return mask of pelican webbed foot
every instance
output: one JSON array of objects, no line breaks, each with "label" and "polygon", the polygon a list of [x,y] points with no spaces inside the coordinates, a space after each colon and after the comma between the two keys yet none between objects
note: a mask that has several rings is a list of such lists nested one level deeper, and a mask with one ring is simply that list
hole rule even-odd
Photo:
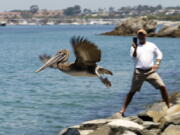
[{"label": "pelican webbed foot", "polygon": [[[114,74],[110,71],[106,69],[101,68],[103,67],[97,66],[95,70],[95,72],[98,77],[104,85],[108,88],[112,86],[111,82],[107,79],[109,78],[104,78],[99,74],[107,74],[111,75]],[[107,71],[108,71],[108,72],[107,73]]]},{"label": "pelican webbed foot", "polygon": [[111,82],[107,79],[109,78],[104,78],[100,77],[102,78],[100,79],[103,84],[108,88],[112,86]]}]

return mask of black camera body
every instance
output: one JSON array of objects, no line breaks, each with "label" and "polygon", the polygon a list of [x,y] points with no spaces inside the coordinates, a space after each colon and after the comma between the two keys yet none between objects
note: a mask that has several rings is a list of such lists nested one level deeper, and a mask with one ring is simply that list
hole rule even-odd
[{"label": "black camera body", "polygon": [[133,42],[136,46],[138,44],[138,40],[137,37],[133,37]]}]

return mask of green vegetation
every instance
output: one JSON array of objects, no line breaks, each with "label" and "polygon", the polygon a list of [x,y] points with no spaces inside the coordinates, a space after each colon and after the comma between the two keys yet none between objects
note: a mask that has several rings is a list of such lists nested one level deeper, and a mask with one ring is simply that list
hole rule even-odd
[{"label": "green vegetation", "polygon": [[75,7],[69,7],[65,9],[64,10],[64,15],[68,16],[72,16],[79,15],[81,12],[81,7],[78,5],[73,6]]},{"label": "green vegetation", "polygon": [[37,13],[39,9],[39,6],[37,5],[32,5],[30,8],[30,12],[33,14]]},{"label": "green vegetation", "polygon": [[157,15],[153,15],[147,16],[150,20],[151,19],[163,20],[176,21],[180,21],[180,14],[168,15],[161,14]]}]

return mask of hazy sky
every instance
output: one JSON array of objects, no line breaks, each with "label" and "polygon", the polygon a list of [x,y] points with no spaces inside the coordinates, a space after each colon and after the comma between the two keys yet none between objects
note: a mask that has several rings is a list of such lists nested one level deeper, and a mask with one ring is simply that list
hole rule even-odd
[{"label": "hazy sky", "polygon": [[38,4],[40,9],[63,9],[70,6],[74,6],[76,4],[80,5],[83,8],[97,9],[100,8],[107,8],[111,6],[116,7],[114,8],[119,8],[123,6],[132,6],[141,4],[142,5],[156,5],[160,4],[163,6],[180,6],[180,0],[0,0],[0,11],[6,11],[14,9],[29,9],[30,6],[36,4],[37,6]]}]

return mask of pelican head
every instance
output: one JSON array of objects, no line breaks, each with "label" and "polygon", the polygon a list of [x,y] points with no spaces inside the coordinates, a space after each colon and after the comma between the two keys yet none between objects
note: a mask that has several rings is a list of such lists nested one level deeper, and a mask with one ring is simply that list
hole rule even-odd
[{"label": "pelican head", "polygon": [[65,49],[61,50],[59,50],[56,55],[58,55],[62,56],[62,59],[56,63],[62,63],[67,62],[70,55],[70,54],[69,50]]},{"label": "pelican head", "polygon": [[62,49],[64,50],[60,50],[53,56],[41,67],[37,70],[34,72],[39,72],[43,70],[48,67],[49,67],[54,64],[64,63],[67,62],[70,55],[70,52],[66,49]]}]

